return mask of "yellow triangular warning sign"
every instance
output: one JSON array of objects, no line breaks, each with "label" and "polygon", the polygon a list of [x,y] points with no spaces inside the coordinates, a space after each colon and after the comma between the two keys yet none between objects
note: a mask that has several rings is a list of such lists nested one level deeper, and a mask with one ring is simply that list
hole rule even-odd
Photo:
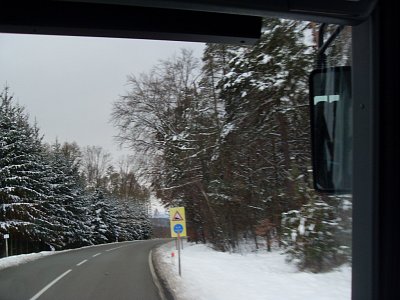
[{"label": "yellow triangular warning sign", "polygon": [[172,221],[183,221],[183,219],[179,212],[177,211],[176,211],[172,219]]},{"label": "yellow triangular warning sign", "polygon": [[180,236],[181,237],[186,237],[187,235],[185,218],[186,220],[185,212],[185,208],[183,207],[171,207],[169,210],[169,216],[171,233],[171,237],[176,237]]}]

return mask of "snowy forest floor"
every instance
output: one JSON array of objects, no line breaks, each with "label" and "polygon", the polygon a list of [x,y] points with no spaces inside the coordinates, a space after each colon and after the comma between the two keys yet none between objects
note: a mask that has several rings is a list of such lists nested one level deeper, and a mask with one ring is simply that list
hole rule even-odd
[{"label": "snowy forest floor", "polygon": [[185,243],[181,256],[182,278],[178,274],[178,259],[174,241],[161,246],[154,251],[159,271],[177,300],[232,300],[241,299],[264,300],[278,300],[282,299],[289,300],[299,299],[316,300],[332,300],[351,299],[351,267],[343,266],[332,272],[319,274],[298,271],[294,265],[285,262],[285,255],[280,251],[276,250],[269,253],[263,250],[252,253],[233,254],[217,252],[205,245]]}]

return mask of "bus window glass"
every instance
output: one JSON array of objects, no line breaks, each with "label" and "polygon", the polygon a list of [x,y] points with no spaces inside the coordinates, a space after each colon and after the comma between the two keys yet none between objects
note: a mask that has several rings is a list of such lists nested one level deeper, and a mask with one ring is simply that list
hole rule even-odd
[{"label": "bus window glass", "polygon": [[[313,188],[313,176],[308,75],[316,68],[319,23],[270,18],[265,19],[260,40],[251,46],[120,39],[0,34],[0,260],[0,299],[57,299],[58,294],[67,299],[95,299],[120,297],[130,299],[134,293],[146,299],[157,298],[158,292],[150,277],[153,262],[155,272],[165,280],[179,299],[310,299],[351,299],[352,199],[350,188],[340,195],[321,194]],[[345,174],[336,167],[336,157],[350,168],[351,160],[348,156],[351,139],[343,130],[352,123],[339,123],[346,118],[331,119],[343,111],[338,108],[346,95],[336,90],[314,90],[313,105],[324,106],[327,136],[335,135],[333,146],[325,141],[322,145],[333,169],[332,184],[351,186],[351,173]],[[324,68],[351,67],[351,28],[346,27],[327,49]],[[49,251],[29,258],[47,256],[38,260],[17,265],[6,258],[41,251]],[[326,25],[326,35],[336,30],[334,25]],[[333,148],[335,154],[333,163],[329,148]],[[26,277],[34,272],[35,281]],[[24,289],[17,288],[25,281]]]}]

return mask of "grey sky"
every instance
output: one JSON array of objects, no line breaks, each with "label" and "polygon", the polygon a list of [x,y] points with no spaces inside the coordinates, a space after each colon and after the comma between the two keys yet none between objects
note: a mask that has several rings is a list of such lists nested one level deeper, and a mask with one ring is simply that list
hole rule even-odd
[{"label": "grey sky", "polygon": [[127,90],[126,77],[129,73],[137,75],[142,72],[146,72],[161,59],[170,57],[182,48],[192,49],[197,57],[201,57],[204,44],[163,41],[73,37],[23,35],[0,34],[0,80],[1,90],[7,82],[19,103],[24,106],[31,116],[36,119],[46,141],[54,141],[57,136],[60,142],[69,141],[76,141],[80,146],[93,145],[101,146],[112,153],[115,158],[125,152],[119,152],[117,147],[112,138],[117,132],[109,122],[112,102]]}]

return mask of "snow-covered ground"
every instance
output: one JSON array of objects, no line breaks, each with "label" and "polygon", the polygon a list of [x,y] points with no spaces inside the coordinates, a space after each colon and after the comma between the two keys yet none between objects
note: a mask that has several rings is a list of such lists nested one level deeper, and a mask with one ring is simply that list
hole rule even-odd
[{"label": "snow-covered ground", "polygon": [[[217,252],[204,245],[185,244],[181,255],[182,267],[182,278],[178,274],[178,264],[177,253],[174,243],[168,243],[154,251],[160,268],[170,287],[178,300],[241,300],[245,299],[258,300],[334,300],[351,299],[351,268],[347,266],[329,273],[319,274],[300,272],[292,265],[285,262],[285,256],[277,251],[269,253],[264,252],[241,254],[233,254]],[[173,251],[175,258],[171,257]]]},{"label": "snow-covered ground", "polygon": [[36,253],[24,254],[6,257],[0,259],[0,270],[10,267],[25,263],[41,258],[45,256],[51,255],[57,253],[54,251],[44,251],[42,252]]}]

